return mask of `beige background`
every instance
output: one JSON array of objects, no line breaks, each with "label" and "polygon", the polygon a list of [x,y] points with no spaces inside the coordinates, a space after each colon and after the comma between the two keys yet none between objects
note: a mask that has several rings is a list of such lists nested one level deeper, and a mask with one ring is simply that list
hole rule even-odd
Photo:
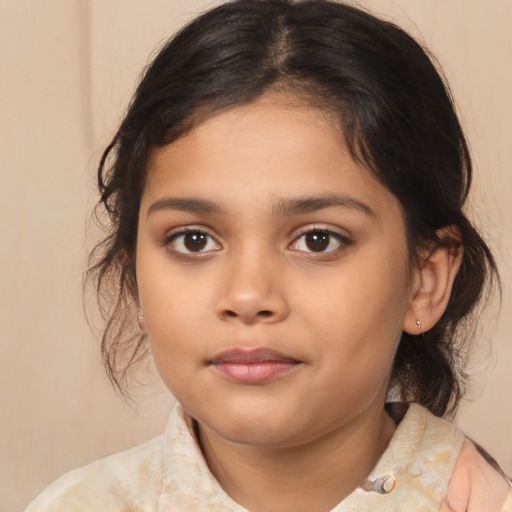
[{"label": "beige background", "polygon": [[[111,389],[100,365],[98,345],[84,319],[81,301],[81,283],[87,246],[91,245],[86,236],[87,216],[95,200],[95,165],[127,103],[140,71],[155,48],[176,28],[212,2],[192,0],[1,0],[0,5],[0,180],[1,277],[0,318],[0,512],[17,511],[54,478],[72,468],[133,445],[160,433],[172,401],[153,376],[146,376],[133,404],[123,403]],[[512,252],[512,148],[509,123],[512,118],[512,0],[364,0],[359,3],[393,19],[424,40],[440,60],[449,79],[471,141],[477,169],[474,213],[497,253],[503,275],[504,293],[501,316],[496,319],[496,307],[487,314],[481,335],[483,349],[475,366],[474,402],[464,407],[458,419],[461,427],[494,453],[507,471],[512,473],[512,412],[511,391],[512,271],[510,263]],[[490,354],[487,343],[492,337],[495,346]]]}]

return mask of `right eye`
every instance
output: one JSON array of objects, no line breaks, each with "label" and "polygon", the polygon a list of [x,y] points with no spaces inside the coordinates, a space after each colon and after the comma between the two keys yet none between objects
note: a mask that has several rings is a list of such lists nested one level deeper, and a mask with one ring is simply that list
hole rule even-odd
[{"label": "right eye", "polygon": [[205,231],[188,229],[171,235],[167,238],[166,243],[173,251],[184,254],[203,253],[220,249],[220,245]]},{"label": "right eye", "polygon": [[350,240],[341,234],[328,229],[319,228],[315,228],[304,232],[291,244],[292,248],[297,251],[306,253],[319,255],[339,252],[350,245]]}]

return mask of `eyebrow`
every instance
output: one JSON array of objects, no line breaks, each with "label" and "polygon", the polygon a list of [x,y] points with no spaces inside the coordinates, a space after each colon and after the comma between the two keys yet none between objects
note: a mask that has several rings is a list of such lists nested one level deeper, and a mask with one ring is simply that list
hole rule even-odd
[{"label": "eyebrow", "polygon": [[336,207],[357,210],[372,217],[376,216],[375,212],[365,203],[359,200],[346,195],[332,194],[326,195],[288,199],[280,199],[273,208],[273,214],[276,216],[283,216],[308,213],[328,208]]},{"label": "eyebrow", "polygon": [[[282,217],[309,213],[320,210],[335,207],[357,210],[372,217],[376,216],[375,212],[365,203],[349,196],[336,194],[327,194],[327,195],[293,198],[280,198],[272,208],[272,214],[276,217]],[[194,198],[185,198],[165,197],[154,202],[148,209],[147,216],[159,211],[166,210],[177,210],[191,213],[208,214],[225,214],[226,212],[219,204],[209,200]]]},{"label": "eyebrow", "polygon": [[208,214],[219,214],[224,213],[223,209],[215,202],[203,199],[193,198],[181,198],[168,197],[157,200],[148,208],[147,216],[158,211],[165,210],[175,210],[193,213]]}]

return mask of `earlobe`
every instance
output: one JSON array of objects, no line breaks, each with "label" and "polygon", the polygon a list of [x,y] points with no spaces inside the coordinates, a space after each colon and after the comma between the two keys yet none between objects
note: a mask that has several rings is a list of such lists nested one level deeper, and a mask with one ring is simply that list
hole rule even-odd
[{"label": "earlobe", "polygon": [[415,270],[409,306],[404,322],[403,331],[415,335],[427,331],[433,327],[442,316],[448,304],[454,282],[462,261],[463,251],[459,229],[455,226],[448,226],[438,231],[435,238],[429,244]]},{"label": "earlobe", "polygon": [[139,328],[142,332],[146,332],[146,326],[145,321],[144,314],[139,310],[137,319],[138,321]]}]

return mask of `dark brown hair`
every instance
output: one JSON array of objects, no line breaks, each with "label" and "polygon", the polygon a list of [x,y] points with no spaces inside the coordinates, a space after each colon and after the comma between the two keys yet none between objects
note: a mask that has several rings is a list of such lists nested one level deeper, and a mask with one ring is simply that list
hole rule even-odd
[{"label": "dark brown hair", "polygon": [[445,314],[431,330],[419,336],[403,333],[397,353],[391,383],[400,399],[416,401],[441,416],[455,409],[464,392],[464,354],[472,339],[470,320],[489,280],[498,273],[491,252],[463,211],[472,176],[470,153],[447,86],[425,49],[401,29],[358,8],[325,0],[237,0],[212,9],[190,23],[162,48],[144,75],[121,126],[104,153],[98,171],[100,204],[108,214],[108,236],[93,250],[89,275],[95,284],[106,325],[101,347],[107,371],[113,383],[121,389],[128,368],[146,353],[145,339],[136,328],[137,288],[135,270],[136,238],[139,207],[144,183],[148,153],[153,147],[168,145],[213,114],[253,101],[271,89],[284,88],[336,116],[352,155],[361,162],[397,197],[405,211],[410,252],[413,257],[421,245],[437,236],[439,229],[452,225],[458,227],[465,252]]}]

